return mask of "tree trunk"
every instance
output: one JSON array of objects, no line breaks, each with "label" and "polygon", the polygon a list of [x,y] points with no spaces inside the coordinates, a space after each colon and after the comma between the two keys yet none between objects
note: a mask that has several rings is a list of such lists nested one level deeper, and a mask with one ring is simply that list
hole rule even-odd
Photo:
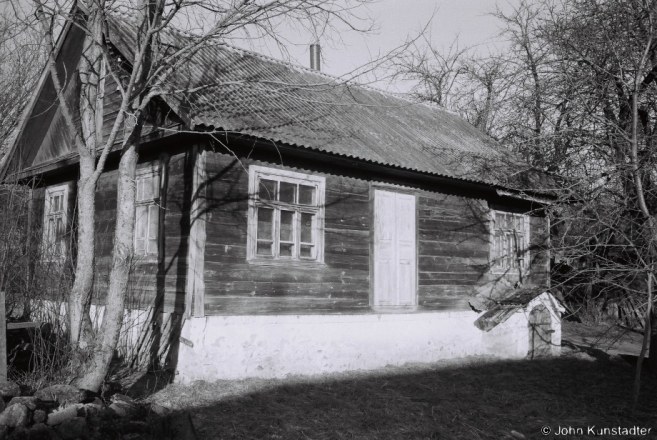
[{"label": "tree trunk", "polygon": [[90,0],[88,4],[89,15],[87,20],[88,32],[83,45],[83,54],[78,70],[80,82],[80,93],[79,106],[82,143],[78,148],[80,159],[80,176],[78,184],[78,221],[77,254],[75,280],[69,298],[68,309],[71,347],[85,348],[92,340],[92,329],[89,314],[94,271],[95,235],[95,192],[99,173],[96,173],[96,148],[102,141],[103,90],[104,84],[102,77],[103,66],[101,45],[103,40],[103,6],[95,0]]},{"label": "tree trunk", "polygon": [[119,164],[117,194],[117,210],[116,227],[114,235],[112,264],[102,323],[96,343],[91,358],[85,365],[82,379],[78,383],[78,387],[97,392],[100,388],[109,370],[110,365],[119,337],[124,315],[124,308],[128,287],[131,266],[133,259],[133,249],[135,214],[135,182],[136,167],[138,156],[137,151],[139,134],[133,133],[125,147]]},{"label": "tree trunk", "polygon": [[644,320],[645,323],[644,328],[644,336],[641,350],[637,362],[635,374],[635,378],[632,402],[634,408],[637,405],[640,391],[640,381],[643,363],[648,347],[651,332],[652,302],[653,275],[652,271],[648,273],[647,286],[647,293],[648,299],[647,308]]},{"label": "tree trunk", "polygon": [[647,362],[652,372],[652,374],[657,375],[657,314],[652,307],[651,319],[651,323],[650,327],[651,331],[649,349],[649,356]]},{"label": "tree trunk", "polygon": [[72,346],[76,347],[79,343],[82,348],[89,344],[91,339],[89,311],[94,273],[95,235],[95,200],[96,180],[93,175],[94,169],[94,158],[86,157],[81,159],[80,172],[77,195],[78,214],[77,255],[76,261],[75,280],[69,298],[68,311],[70,331],[69,335]]}]

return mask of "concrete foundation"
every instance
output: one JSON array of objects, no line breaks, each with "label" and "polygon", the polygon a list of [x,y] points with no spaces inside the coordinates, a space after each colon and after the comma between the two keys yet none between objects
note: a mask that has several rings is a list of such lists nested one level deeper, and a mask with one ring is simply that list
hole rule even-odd
[{"label": "concrete foundation", "polygon": [[[278,378],[288,375],[309,375],[343,371],[376,369],[390,365],[398,366],[410,362],[433,362],[438,360],[473,355],[492,355],[504,358],[525,358],[528,352],[530,333],[527,319],[532,307],[550,300],[550,296],[545,293],[489,332],[482,332],[472,324],[479,315],[474,312],[421,312],[402,314],[237,316],[214,316],[187,319],[181,333],[187,344],[180,344],[176,382],[187,383],[197,380],[240,379],[251,377]],[[559,354],[561,341],[559,313],[556,309],[552,339],[553,354]]]}]

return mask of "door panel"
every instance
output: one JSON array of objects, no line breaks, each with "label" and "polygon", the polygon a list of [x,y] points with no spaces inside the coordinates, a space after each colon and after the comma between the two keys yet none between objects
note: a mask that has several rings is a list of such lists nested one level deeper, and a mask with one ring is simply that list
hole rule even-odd
[{"label": "door panel", "polygon": [[416,230],[415,197],[411,195],[379,190],[375,190],[374,211],[374,298],[373,305],[383,306],[388,305],[416,305]]}]

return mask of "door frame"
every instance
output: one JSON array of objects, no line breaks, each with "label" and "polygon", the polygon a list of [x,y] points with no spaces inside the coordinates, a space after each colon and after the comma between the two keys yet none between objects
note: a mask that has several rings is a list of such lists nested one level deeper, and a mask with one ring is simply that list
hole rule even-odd
[{"label": "door frame", "polygon": [[[416,311],[419,307],[419,217],[418,213],[419,209],[419,190],[413,188],[378,182],[370,182],[369,199],[369,213],[370,219],[369,242],[369,305],[371,309],[380,312],[401,312]],[[378,306],[374,305],[374,269],[375,265],[374,252],[375,202],[375,190],[380,190],[411,195],[415,197],[415,304],[408,306]]]}]

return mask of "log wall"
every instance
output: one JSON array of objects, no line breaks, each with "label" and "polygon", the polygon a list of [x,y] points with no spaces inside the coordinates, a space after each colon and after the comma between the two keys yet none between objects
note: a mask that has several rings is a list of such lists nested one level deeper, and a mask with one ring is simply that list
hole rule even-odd
[{"label": "log wall", "polygon": [[[219,153],[207,153],[207,202],[205,268],[205,315],[303,314],[312,313],[369,313],[370,278],[369,274],[371,225],[370,199],[372,182],[365,179],[318,172],[308,163],[308,169],[280,166]],[[471,310],[468,303],[476,285],[489,280],[489,206],[486,201],[438,192],[417,190],[418,246],[418,308],[429,310]],[[308,174],[321,175],[326,178],[325,267],[262,266],[248,263],[246,259],[248,196],[248,166],[252,164],[285,169]],[[547,254],[541,246],[545,241],[545,218],[531,217],[532,269],[530,278],[524,284],[545,284],[547,277]]]},{"label": "log wall", "polygon": [[246,260],[248,199],[248,165],[253,164],[273,167],[277,166],[262,162],[236,159],[226,154],[210,153],[207,159],[207,202],[205,266],[205,314],[247,314],[323,313],[360,312],[369,310],[369,240],[370,234],[369,185],[366,181],[294,168],[293,171],[323,175],[326,179],[325,208],[325,242],[324,267],[265,266],[249,264]]}]

